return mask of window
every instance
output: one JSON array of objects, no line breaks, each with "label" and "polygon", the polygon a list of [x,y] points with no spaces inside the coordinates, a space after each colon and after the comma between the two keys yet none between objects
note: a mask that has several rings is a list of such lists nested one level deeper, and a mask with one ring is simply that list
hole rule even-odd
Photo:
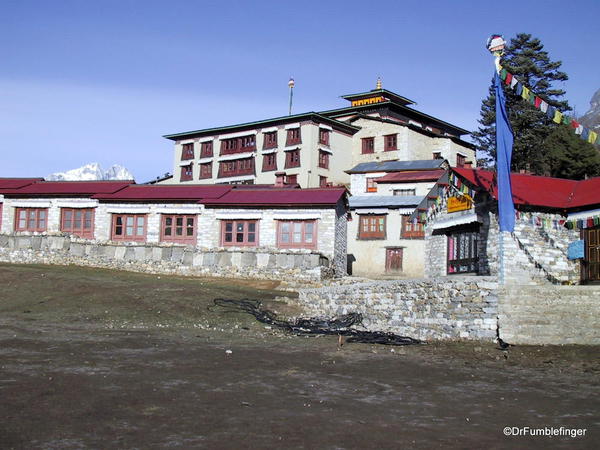
[{"label": "window", "polygon": [[194,165],[191,164],[184,166],[181,167],[181,174],[180,181],[186,181],[193,180],[193,166]]},{"label": "window", "polygon": [[196,240],[196,216],[192,215],[167,215],[163,214],[161,218],[161,232],[160,236],[161,242],[169,242],[187,244],[195,244]]},{"label": "window", "polygon": [[93,239],[94,223],[94,209],[90,208],[61,208],[61,214],[60,231],[84,238]]},{"label": "window", "polygon": [[277,155],[274,153],[269,154],[263,155],[263,163],[262,170],[263,172],[277,170]]},{"label": "window", "polygon": [[219,177],[228,177],[246,175],[254,175],[254,158],[246,158],[242,159],[229,161],[221,161],[219,169]]},{"label": "window", "polygon": [[433,158],[434,160],[438,159],[442,159],[442,157],[441,152],[433,152]]},{"label": "window", "polygon": [[402,226],[401,237],[409,239],[423,239],[425,236],[424,224],[419,222],[415,220],[411,220],[410,216],[402,215]]},{"label": "window", "polygon": [[319,176],[319,185],[321,188],[328,187],[329,184],[328,181],[327,177],[323,176]]},{"label": "window", "polygon": [[194,159],[194,143],[187,143],[182,145],[182,153],[181,160],[187,160]]},{"label": "window", "polygon": [[329,146],[330,131],[325,129],[319,129],[319,144]]},{"label": "window", "polygon": [[285,184],[296,184],[298,183],[297,180],[298,175],[296,174],[292,174],[294,175],[287,175],[285,180]]},{"label": "window", "polygon": [[15,223],[15,231],[43,232],[47,230],[47,226],[48,208],[16,208]]},{"label": "window", "polygon": [[245,136],[236,138],[225,139],[221,141],[221,155],[244,152],[248,152],[256,150],[256,136],[254,135]]},{"label": "window", "polygon": [[322,150],[319,150],[319,158],[318,167],[328,169],[329,167],[329,153]]},{"label": "window", "polygon": [[222,220],[222,236],[221,241],[223,246],[258,246],[258,220]]},{"label": "window", "polygon": [[456,166],[459,167],[464,167],[465,165],[466,160],[465,156],[458,154],[456,156]]},{"label": "window", "polygon": [[359,228],[358,239],[385,239],[386,231],[386,215],[359,215]]},{"label": "window", "polygon": [[300,144],[301,142],[301,134],[299,126],[298,128],[287,129],[287,133],[286,146]]},{"label": "window", "polygon": [[365,154],[374,153],[374,139],[373,137],[369,137],[367,138],[362,138],[362,153]]},{"label": "window", "polygon": [[452,274],[478,272],[478,253],[477,249],[478,235],[478,231],[458,231],[448,235],[448,258],[447,273]]},{"label": "window", "polygon": [[214,142],[210,141],[209,142],[205,142],[201,143],[201,151],[200,156],[201,158],[208,157],[212,157],[213,155],[213,143]]},{"label": "window", "polygon": [[285,168],[299,167],[300,165],[300,149],[295,149],[297,150],[293,150],[286,152],[286,157]]},{"label": "window", "polygon": [[117,241],[145,241],[146,237],[146,214],[113,214],[111,239]]},{"label": "window", "polygon": [[209,163],[201,163],[200,166],[200,173],[199,178],[202,179],[207,179],[212,178],[212,162],[207,162]]},{"label": "window", "polygon": [[267,149],[276,148],[277,146],[277,132],[269,132],[263,134],[264,138],[263,143],[263,149]]},{"label": "window", "polygon": [[393,195],[396,196],[415,196],[416,194],[416,189],[396,189],[394,190],[393,191]]},{"label": "window", "polygon": [[367,178],[366,181],[366,192],[377,192],[377,186],[376,179],[374,178]]},{"label": "window", "polygon": [[397,150],[397,134],[391,134],[393,135],[388,135],[384,136],[384,150],[386,151],[390,151]]},{"label": "window", "polygon": [[316,220],[299,220],[297,221],[278,221],[277,242],[278,247],[283,248],[316,248],[317,242],[317,229]]}]

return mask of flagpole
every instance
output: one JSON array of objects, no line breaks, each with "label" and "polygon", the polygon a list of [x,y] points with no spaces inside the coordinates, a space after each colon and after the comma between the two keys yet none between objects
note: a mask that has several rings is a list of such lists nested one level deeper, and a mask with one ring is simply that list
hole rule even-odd
[{"label": "flagpole", "polygon": [[291,115],[292,113],[293,90],[295,85],[295,82],[292,76],[290,79],[288,83],[289,89],[289,110],[288,115]]}]

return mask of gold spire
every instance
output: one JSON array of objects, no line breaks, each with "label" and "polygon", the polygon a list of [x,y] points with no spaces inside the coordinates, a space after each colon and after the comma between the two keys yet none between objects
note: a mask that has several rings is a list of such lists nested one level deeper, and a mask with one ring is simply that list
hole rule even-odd
[{"label": "gold spire", "polygon": [[382,78],[378,77],[376,85],[376,90],[381,90],[382,88],[382,84],[381,79]]}]

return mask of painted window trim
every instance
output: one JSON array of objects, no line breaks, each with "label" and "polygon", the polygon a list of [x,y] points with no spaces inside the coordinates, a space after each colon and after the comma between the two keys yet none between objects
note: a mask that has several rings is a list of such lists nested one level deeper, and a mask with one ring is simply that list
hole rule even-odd
[{"label": "painted window trim", "polygon": [[[83,208],[61,207],[60,210],[60,232],[67,233],[81,238],[90,239],[94,239],[95,225],[95,208]],[[74,216],[76,212],[81,212],[82,216],[81,221],[82,225],[80,229],[76,229],[74,226]],[[84,225],[85,223],[85,212],[91,212],[91,227],[87,232]],[[65,225],[65,218],[66,212],[71,212],[73,215],[71,220],[72,225],[69,230]]]},{"label": "painted window trim", "polygon": [[[147,237],[148,215],[146,214],[118,213],[113,213],[111,219],[111,240],[117,242],[146,242]],[[122,237],[116,234],[117,218],[120,217],[126,218],[124,219],[122,227],[126,228],[127,217],[134,217],[134,223],[133,227],[136,233],[139,226],[138,219],[140,218],[144,218],[143,227],[143,235],[136,234],[128,236],[124,233]]]},{"label": "painted window trim", "polygon": [[[260,226],[258,219],[221,219],[221,224],[220,243],[222,247],[259,247],[259,234]],[[236,226],[239,222],[244,224],[243,231],[243,242],[235,242]],[[255,223],[255,242],[248,242],[248,234],[249,236],[248,225],[252,223]],[[226,242],[226,223],[232,223],[232,242]]]},{"label": "painted window trim", "polygon": [[[177,214],[161,213],[160,222],[160,242],[165,242],[189,245],[195,245],[197,241],[197,228],[198,216],[193,214]],[[167,221],[168,218],[175,221],[179,218],[183,218],[183,223],[182,227],[184,232],[187,231],[187,219],[193,219],[192,232],[192,236],[185,234],[180,238],[173,235],[169,236],[166,235]],[[178,227],[175,225],[170,225],[173,230]]]},{"label": "painted window trim", "polygon": [[[387,215],[383,214],[373,215],[375,214],[365,215],[359,215],[358,231],[357,236],[357,240],[383,240],[387,239]],[[383,217],[383,230],[374,232],[363,232],[363,222],[372,220],[374,219],[379,220]]]},{"label": "painted window trim", "polygon": [[[46,232],[48,228],[48,220],[49,208],[39,207],[15,207],[14,226],[14,230],[17,232]],[[19,227],[20,215],[20,211],[24,211],[26,213],[25,220],[25,227]],[[35,212],[35,217],[34,219],[35,223],[35,227],[29,227],[30,218],[29,215],[30,212]],[[44,211],[44,226],[42,227],[39,226],[40,222],[40,213]]]},{"label": "painted window trim", "polygon": [[[318,243],[318,221],[314,219],[306,219],[302,220],[277,220],[277,248],[292,248],[317,249]],[[297,243],[289,242],[285,244],[282,240],[282,228],[284,223],[292,224],[298,223],[302,224],[301,235],[301,242]],[[306,224],[313,224],[312,243],[305,243],[306,228]],[[293,234],[292,230],[289,237]]]}]

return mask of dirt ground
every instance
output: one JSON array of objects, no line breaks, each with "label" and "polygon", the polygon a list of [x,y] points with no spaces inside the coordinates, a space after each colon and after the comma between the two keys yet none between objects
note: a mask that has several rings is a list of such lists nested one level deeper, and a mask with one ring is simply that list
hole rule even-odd
[{"label": "dirt ground", "polygon": [[[505,352],[488,343],[439,343],[402,347],[348,344],[338,348],[337,337],[290,337],[256,322],[252,316],[209,308],[214,297],[262,299],[269,308],[292,315],[300,312],[278,301],[277,283],[172,277],[69,267],[0,265],[0,449],[208,448],[212,449],[265,448],[344,449],[443,448],[600,448],[600,364],[598,347],[511,347]],[[585,436],[504,436],[504,427],[585,429]]]}]

